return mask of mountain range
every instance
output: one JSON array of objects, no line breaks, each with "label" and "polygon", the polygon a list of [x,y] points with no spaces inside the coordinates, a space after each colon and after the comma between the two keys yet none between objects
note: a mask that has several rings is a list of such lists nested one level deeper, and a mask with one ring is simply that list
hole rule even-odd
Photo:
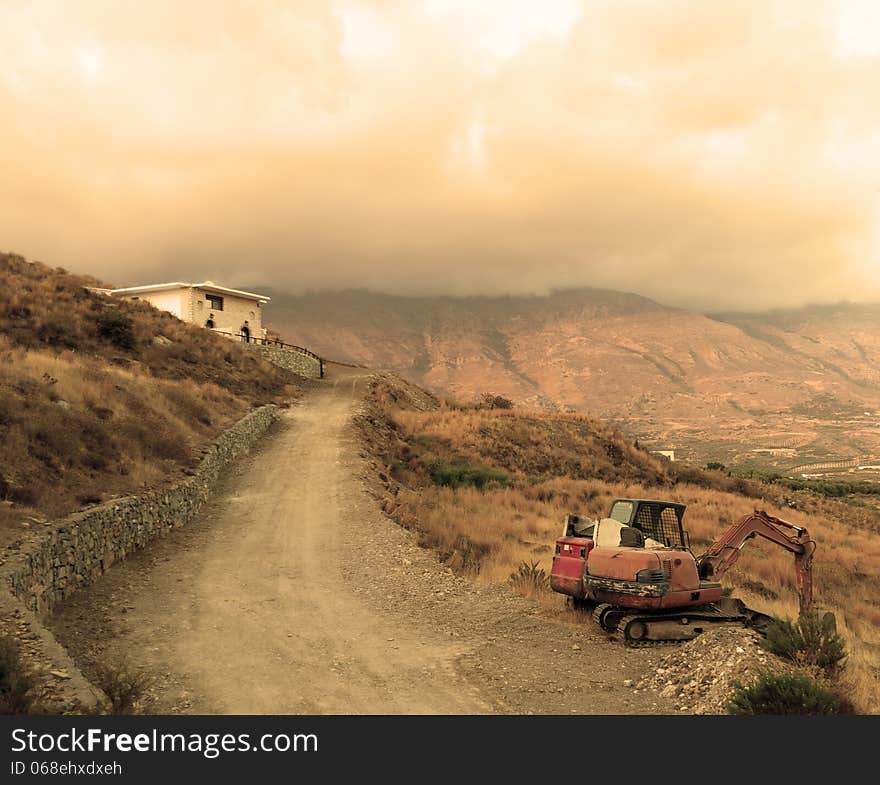
[{"label": "mountain range", "polygon": [[676,457],[813,470],[827,462],[871,463],[880,453],[877,415],[880,410],[880,305],[844,303],[765,312],[711,314],[666,306],[636,294],[585,288],[527,297],[404,297],[357,290],[293,295],[272,291],[266,321],[289,341],[306,346],[327,358],[391,370],[453,400],[470,401],[485,393],[504,396],[525,407],[590,412],[618,425],[626,432],[657,449],[675,450]]}]

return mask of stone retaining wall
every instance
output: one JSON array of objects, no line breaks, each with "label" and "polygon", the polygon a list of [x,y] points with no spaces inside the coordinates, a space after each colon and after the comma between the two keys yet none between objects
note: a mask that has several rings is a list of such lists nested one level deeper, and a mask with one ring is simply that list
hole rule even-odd
[{"label": "stone retaining wall", "polygon": [[116,499],[76,513],[54,524],[46,536],[26,546],[0,568],[0,630],[28,642],[29,658],[46,681],[54,673],[64,674],[60,692],[66,693],[58,704],[61,710],[88,710],[95,707],[99,695],[75,669],[66,653],[39,621],[39,614],[49,613],[55,605],[81,587],[91,583],[114,563],[153,540],[190,521],[206,499],[223,469],[256,442],[279,415],[276,405],[268,405],[248,413],[204,451],[204,457],[189,477],[163,491]]},{"label": "stone retaining wall", "polygon": [[300,351],[267,345],[251,343],[244,345],[259,352],[266,359],[274,364],[307,378],[321,378],[322,372],[322,363],[320,359]]}]

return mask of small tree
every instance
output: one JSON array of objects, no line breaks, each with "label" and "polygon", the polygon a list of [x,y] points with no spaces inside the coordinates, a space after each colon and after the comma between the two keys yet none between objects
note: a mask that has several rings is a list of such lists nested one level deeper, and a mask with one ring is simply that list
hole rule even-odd
[{"label": "small tree", "polygon": [[841,667],[847,655],[844,639],[837,633],[835,617],[833,613],[825,613],[821,615],[815,611],[809,611],[801,614],[796,623],[786,620],[775,620],[768,625],[765,638],[761,643],[762,647],[774,654],[802,665],[814,666],[831,675]]},{"label": "small tree", "polygon": [[98,315],[97,320],[98,335],[102,338],[108,340],[119,349],[128,350],[134,349],[136,343],[133,328],[133,323],[130,317],[116,310],[107,310]]}]

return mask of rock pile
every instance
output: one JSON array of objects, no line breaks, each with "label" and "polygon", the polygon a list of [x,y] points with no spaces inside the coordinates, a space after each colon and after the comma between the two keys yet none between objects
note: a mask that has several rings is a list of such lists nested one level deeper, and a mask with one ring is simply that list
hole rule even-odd
[{"label": "rock pile", "polygon": [[654,671],[634,685],[634,691],[649,690],[655,692],[673,711],[691,714],[724,714],[736,682],[747,684],[754,680],[760,672],[780,673],[786,670],[786,664],[760,647],[760,634],[743,627],[726,626],[707,631],[691,641],[676,647],[663,657]]}]

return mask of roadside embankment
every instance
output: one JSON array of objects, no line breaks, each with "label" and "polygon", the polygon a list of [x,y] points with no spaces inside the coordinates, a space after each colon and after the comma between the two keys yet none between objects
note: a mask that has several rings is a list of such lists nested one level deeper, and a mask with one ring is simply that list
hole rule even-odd
[{"label": "roadside embankment", "polygon": [[24,663],[38,676],[41,704],[50,711],[62,712],[95,711],[104,697],[80,674],[67,654],[41,622],[41,614],[49,613],[55,605],[80,588],[91,583],[118,561],[172,530],[188,523],[209,496],[212,488],[225,468],[240,455],[248,451],[278,417],[278,407],[271,404],[254,410],[242,418],[205,450],[201,461],[188,477],[171,487],[137,496],[118,498],[73,514],[48,526],[44,535],[25,544],[21,550],[6,557],[0,567],[0,635],[8,635],[22,642]]}]

